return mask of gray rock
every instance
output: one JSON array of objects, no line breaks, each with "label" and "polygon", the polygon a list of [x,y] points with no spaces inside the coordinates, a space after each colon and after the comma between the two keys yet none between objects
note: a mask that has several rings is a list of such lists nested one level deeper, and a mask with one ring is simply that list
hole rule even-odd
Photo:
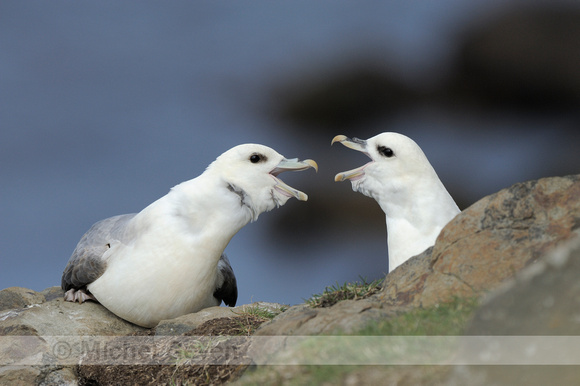
[{"label": "gray rock", "polygon": [[46,299],[44,295],[29,289],[17,287],[9,287],[11,288],[4,289],[0,291],[0,313],[5,310],[11,310],[13,309],[24,308],[31,305],[44,303]]},{"label": "gray rock", "polygon": [[0,369],[0,384],[5,385],[40,385],[38,386],[67,385],[71,386],[78,384],[78,378],[73,368],[58,368],[54,369],[46,366],[2,366]]},{"label": "gray rock", "polygon": [[291,307],[283,313],[277,316],[269,322],[264,323],[257,331],[255,335],[292,335],[297,334],[297,330],[305,323],[318,315],[320,309],[314,309],[304,304]]},{"label": "gray rock", "polygon": [[59,286],[54,286],[46,289],[40,292],[45,298],[47,302],[50,301],[57,299],[63,298],[64,294],[64,290]]},{"label": "gray rock", "polygon": [[256,302],[254,303],[231,308],[227,307],[212,307],[204,309],[196,313],[189,314],[169,320],[162,320],[155,329],[155,335],[162,336],[181,335],[198,327],[202,324],[210,320],[220,318],[230,318],[235,317],[251,308],[258,308],[269,311],[277,314],[283,306],[277,303]]},{"label": "gray rock", "polygon": [[41,373],[38,384],[41,386],[64,385],[71,386],[78,385],[78,377],[76,373],[73,368],[69,367],[48,371],[45,370],[45,374]]},{"label": "gray rock", "polygon": [[[62,301],[62,290],[56,300],[45,302],[45,295],[22,288],[10,288],[3,291],[3,299],[20,299],[18,304],[26,303],[24,307],[0,312],[0,349],[0,384],[35,384],[39,385],[68,384],[77,384],[76,375],[73,366],[63,366],[59,364],[59,358],[55,349],[60,345],[72,346],[66,337],[126,335],[144,331],[145,329],[122,320],[97,303],[89,302],[81,304]],[[60,292],[53,289],[47,289],[44,293],[50,297]],[[39,365],[19,366],[18,363],[33,364]]]},{"label": "gray rock", "polygon": [[580,335],[580,239],[575,239],[570,244],[561,246],[537,263],[523,270],[487,297],[484,303],[476,314],[467,333],[473,335]]},{"label": "gray rock", "polygon": [[338,331],[345,333],[356,331],[372,321],[380,320],[393,315],[402,308],[394,307],[390,309],[384,308],[380,302],[375,299],[370,298],[361,300],[348,300],[342,301],[331,307],[314,309],[306,305],[295,306],[259,328],[255,335],[305,335],[328,334]]},{"label": "gray rock", "polygon": [[61,298],[38,305],[33,305],[26,308],[8,311],[0,314],[0,335],[22,335],[22,331],[30,331],[39,336],[65,336],[72,335],[76,336],[91,335],[124,335],[145,330],[145,329],[127,322],[113,314],[101,305],[93,302],[86,302],[82,304],[65,302]]},{"label": "gray rock", "polygon": [[39,368],[31,366],[2,366],[0,369],[0,384],[5,385],[35,385],[37,377],[42,373]]},{"label": "gray rock", "polygon": [[[14,304],[19,307],[0,312],[0,353],[0,384],[33,384],[42,385],[65,384],[77,384],[77,376],[70,356],[60,356],[58,349],[64,345],[65,349],[75,348],[75,344],[85,342],[86,348],[95,347],[92,339],[102,337],[96,342],[105,343],[109,341],[107,337],[145,334],[150,330],[130,323],[114,315],[101,305],[94,302],[86,302],[82,304],[66,302],[62,299],[63,292],[57,287],[53,287],[39,293],[23,288],[9,288],[2,291],[2,299],[6,299],[6,304]],[[239,306],[234,308],[214,307],[171,320],[162,321],[156,328],[156,335],[180,335],[193,329],[208,320],[225,317],[234,317],[239,314],[257,308],[279,313],[282,305],[274,303],[257,302],[252,304]],[[68,350],[63,354],[71,354]],[[64,366],[60,360],[65,360]]]},{"label": "gray rock", "polygon": [[228,307],[210,307],[195,313],[184,315],[173,319],[160,321],[158,325],[155,328],[155,335],[164,336],[170,336],[181,335],[194,329],[209,320],[217,318],[232,317],[236,316],[233,309]]},{"label": "gray rock", "polygon": [[[580,336],[580,256],[580,238],[560,247],[536,264],[525,269],[487,297],[486,301],[478,311],[465,335],[506,336]],[[538,385],[554,384],[561,385],[580,385],[580,366],[530,366],[462,366],[455,369],[448,380],[449,385],[459,385],[469,383],[473,385],[488,385],[493,384],[502,385],[515,384]],[[497,353],[497,346],[479,349]],[[463,347],[464,352],[468,353],[471,347]],[[527,360],[533,359],[528,351]],[[527,357],[522,352],[518,357]]]}]

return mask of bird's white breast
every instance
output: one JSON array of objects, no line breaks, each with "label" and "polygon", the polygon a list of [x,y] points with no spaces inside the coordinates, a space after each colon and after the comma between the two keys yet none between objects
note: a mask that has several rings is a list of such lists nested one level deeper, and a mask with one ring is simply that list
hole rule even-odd
[{"label": "bird's white breast", "polygon": [[[112,245],[106,270],[102,276],[88,286],[98,301],[111,311],[122,318],[146,327],[155,326],[160,320],[172,318],[219,304],[213,296],[217,277],[217,264],[221,255],[231,238],[247,221],[243,214],[236,215],[240,202],[226,194],[219,207],[212,206],[204,199],[200,208],[188,208],[183,201],[182,193],[178,188],[145,209],[134,218],[129,231],[139,234],[132,242]],[[204,212],[211,210],[211,215]]]}]

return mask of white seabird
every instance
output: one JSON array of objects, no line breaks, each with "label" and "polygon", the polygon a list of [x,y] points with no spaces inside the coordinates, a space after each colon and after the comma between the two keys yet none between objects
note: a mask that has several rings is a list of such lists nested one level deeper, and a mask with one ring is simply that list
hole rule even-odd
[{"label": "white seabird", "polygon": [[337,173],[335,181],[351,180],[353,190],[375,199],[386,215],[388,256],[389,256],[389,273],[411,257],[419,254],[434,244],[442,228],[461,211],[456,204],[442,183],[420,147],[411,139],[401,134],[390,132],[386,132],[365,140],[339,135],[333,138],[331,144],[338,142],[349,148],[362,152],[371,158],[371,162],[353,170]]},{"label": "white seabird", "polygon": [[260,214],[283,205],[292,197],[305,202],[308,195],[289,186],[276,177],[279,173],[289,170],[298,171],[313,168],[317,171],[317,164],[312,160],[287,159],[272,149],[258,144],[245,144],[234,147],[221,155],[198,177],[174,186],[168,194],[154,202],[138,213],[113,217],[95,223],[78,243],[63,273],[61,286],[66,291],[64,300],[82,302],[88,299],[96,300],[118,316],[140,326],[153,327],[161,320],[168,319],[220,304],[222,300],[229,306],[234,306],[237,299],[236,280],[228,260],[223,252],[232,237],[245,225],[256,220]]}]

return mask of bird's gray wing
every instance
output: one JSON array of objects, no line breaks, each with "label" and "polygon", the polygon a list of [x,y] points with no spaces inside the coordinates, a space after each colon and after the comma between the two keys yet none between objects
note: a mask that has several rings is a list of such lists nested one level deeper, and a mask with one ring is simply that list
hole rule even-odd
[{"label": "bird's gray wing", "polygon": [[103,258],[104,253],[110,248],[110,242],[123,239],[123,234],[127,224],[136,214],[126,214],[104,219],[94,224],[83,236],[77,245],[62,275],[61,286],[64,291],[71,289],[83,289],[102,275],[106,267],[106,262]]},{"label": "bird's gray wing", "polygon": [[214,291],[213,295],[219,302],[223,301],[226,305],[231,307],[235,306],[238,297],[237,282],[232,268],[226,255],[222,254],[218,263],[218,277],[216,290]]}]

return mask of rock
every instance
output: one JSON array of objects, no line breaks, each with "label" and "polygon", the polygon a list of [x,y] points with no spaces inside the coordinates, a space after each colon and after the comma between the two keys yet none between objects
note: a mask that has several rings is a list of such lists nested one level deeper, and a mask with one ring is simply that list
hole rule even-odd
[{"label": "rock", "polygon": [[64,294],[64,290],[59,286],[53,286],[55,287],[50,287],[40,292],[44,297],[45,297],[46,301],[51,301],[56,299],[63,298]]},{"label": "rock", "polygon": [[486,197],[468,208],[449,223],[441,232],[431,252],[427,251],[409,261],[388,275],[382,299],[386,304],[395,305],[429,306],[447,301],[454,296],[478,296],[493,289],[524,267],[531,264],[548,251],[574,236],[574,230],[580,226],[580,176],[546,178],[518,184]]},{"label": "rock", "polygon": [[580,336],[580,239],[576,238],[571,242],[558,248],[549,254],[547,258],[523,270],[505,283],[497,290],[490,294],[476,314],[466,333],[470,335],[573,335]]},{"label": "rock", "polygon": [[78,385],[78,378],[73,368],[54,368],[50,366],[2,366],[0,369],[0,384],[5,385]]},{"label": "rock", "polygon": [[364,299],[362,300],[345,300],[338,303],[332,307],[314,309],[304,305],[300,305],[293,307],[270,322],[266,323],[259,328],[255,335],[303,335],[330,334],[337,331],[344,333],[349,333],[357,330],[374,320],[380,320],[394,315],[403,309],[395,307],[390,309],[384,308],[382,304],[373,299]]},{"label": "rock", "polygon": [[339,330],[346,332],[362,327],[368,322],[393,315],[413,307],[427,307],[450,301],[456,296],[476,297],[496,288],[504,281],[512,277],[518,271],[531,264],[548,251],[573,237],[580,224],[580,176],[546,178],[517,184],[484,198],[462,212],[443,229],[434,246],[421,254],[412,258],[387,275],[382,292],[363,301],[344,301],[326,309],[312,309],[308,307],[293,308],[259,329],[257,335],[314,335]]},{"label": "rock", "polygon": [[[17,308],[0,312],[0,334],[3,338],[0,343],[0,384],[76,384],[77,378],[73,365],[61,366],[58,361],[72,359],[58,355],[58,347],[70,348],[74,343],[66,337],[127,335],[145,330],[145,329],[122,320],[97,303],[89,302],[81,304],[62,301],[62,290],[52,287],[40,293],[24,288],[10,288],[0,291],[4,304],[18,304]],[[55,300],[45,301],[54,297],[58,296]]]},{"label": "rock", "polygon": [[69,386],[78,384],[78,377],[76,373],[73,368],[67,367],[69,368],[64,368],[46,372],[45,369],[45,375],[38,378],[42,379],[42,382],[38,382],[40,386],[59,385],[65,385]]},{"label": "rock", "polygon": [[[407,261],[388,274],[385,280],[385,284],[382,292],[379,296],[381,300],[391,306],[414,305],[415,299],[419,298],[425,287],[425,282],[432,273],[431,266],[431,262],[433,251],[433,246],[419,255],[412,258]],[[463,216],[469,209],[468,209],[458,216]]]},{"label": "rock", "polygon": [[314,318],[318,315],[320,309],[314,309],[304,304],[291,307],[285,312],[279,315],[269,322],[263,324],[256,333],[256,335],[298,335],[298,329],[305,323]]},{"label": "rock", "polygon": [[[49,288],[39,293],[28,289],[15,287],[6,289],[0,292],[0,301],[7,306],[15,306],[0,313],[0,349],[0,384],[76,384],[78,376],[74,369],[77,362],[74,349],[80,344],[81,348],[89,351],[95,347],[104,349],[114,336],[141,335],[148,335],[151,330],[130,323],[114,315],[101,305],[91,301],[80,304],[63,301],[63,291],[58,287]],[[232,317],[244,312],[251,312],[259,309],[277,313],[284,307],[275,303],[257,302],[252,304],[239,306],[234,308],[214,307],[171,320],[163,320],[155,329],[156,335],[181,335],[192,330],[206,321],[219,318]]]},{"label": "rock", "polygon": [[[573,242],[560,247],[536,264],[526,268],[488,296],[481,308],[477,311],[471,324],[466,331],[466,335],[505,336],[580,336],[580,330],[580,238],[576,238]],[[546,385],[544,384],[575,385],[580,384],[580,375],[579,366],[463,366],[455,368],[447,383],[453,385],[470,384],[474,385],[507,384]],[[519,354],[518,358],[522,357],[532,359],[529,352]],[[485,350],[497,352],[497,346],[482,348]],[[462,347],[468,353],[469,347]],[[489,357],[496,359],[498,355]]]},{"label": "rock", "polygon": [[0,291],[0,311],[22,308],[36,304],[44,303],[46,299],[44,295],[29,289],[17,287],[9,287],[11,288],[4,289]]},{"label": "rock", "polygon": [[227,307],[213,307],[207,308],[195,313],[185,315],[169,320],[163,320],[155,327],[155,335],[159,336],[176,335],[181,335],[190,331],[198,327],[205,322],[212,319],[223,318],[228,318],[235,317],[251,308],[258,308],[275,313],[279,313],[283,305],[276,303],[256,302],[251,304],[231,308]]},{"label": "rock", "polygon": [[80,305],[78,303],[64,302],[61,298],[41,305],[33,305],[28,308],[13,310],[0,314],[0,335],[21,335],[25,332],[40,336],[66,336],[71,335],[75,336],[92,335],[124,335],[146,330],[142,327],[129,323],[113,314],[101,305],[93,302],[86,302]]},{"label": "rock", "polygon": [[196,328],[203,323],[214,318],[227,317],[231,317],[235,316],[233,308],[221,307],[210,307],[195,313],[184,315],[173,319],[160,321],[158,325],[155,328],[155,335],[165,336],[174,335],[181,335]]},{"label": "rock", "polygon": [[35,380],[41,373],[40,369],[35,367],[19,366],[2,366],[0,369],[0,380],[1,384],[6,385],[32,385],[36,384]]},{"label": "rock", "polygon": [[[547,178],[518,184],[482,199],[461,213],[444,228],[433,247],[407,261],[387,276],[382,290],[366,299],[342,301],[331,307],[314,309],[304,304],[292,307],[258,329],[256,335],[309,335],[356,332],[372,321],[380,320],[419,307],[430,307],[459,297],[478,297],[497,290],[478,313],[470,329],[471,334],[579,334],[580,285],[577,279],[580,268],[580,252],[579,248],[559,250],[553,258],[543,258],[547,253],[565,245],[580,233],[580,176]],[[257,303],[233,308],[213,307],[194,314],[160,322],[155,330],[146,329],[122,320],[97,303],[74,304],[62,301],[62,290],[55,286],[40,292],[19,288],[10,288],[0,291],[0,359],[0,383],[51,384],[76,384],[75,363],[61,364],[62,354],[56,344],[58,337],[83,341],[93,337],[114,339],[119,336],[144,335],[144,338],[159,339],[166,335],[184,335],[210,320],[230,317],[242,312],[250,313],[258,308],[278,312],[282,305],[269,303]],[[449,383],[460,384],[482,379],[487,383],[511,383],[512,378],[505,378],[505,365],[492,369],[460,368],[449,377]],[[570,367],[558,373],[568,378],[557,378],[560,384],[579,380]],[[254,346],[263,355],[275,354],[276,348]],[[530,382],[547,378],[527,376]]]}]

